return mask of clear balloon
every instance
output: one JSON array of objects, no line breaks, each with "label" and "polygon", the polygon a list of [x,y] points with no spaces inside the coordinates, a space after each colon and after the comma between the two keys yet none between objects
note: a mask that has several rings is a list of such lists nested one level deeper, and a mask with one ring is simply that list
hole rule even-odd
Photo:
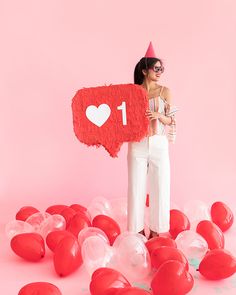
[{"label": "clear balloon", "polygon": [[206,240],[199,234],[191,230],[187,230],[178,234],[178,235],[175,240],[178,249],[180,249],[184,254],[188,260],[190,265],[195,266],[193,267],[198,268],[198,266],[201,260],[207,252],[208,250],[208,244]]},{"label": "clear balloon", "polygon": [[[150,256],[145,244],[144,240],[148,240],[140,234],[136,234],[131,232],[127,232],[118,236],[113,245],[115,252],[115,259],[113,259],[113,267],[119,271],[123,274],[130,280],[135,280],[144,278],[148,276],[151,270]],[[109,266],[112,267],[112,265]]]},{"label": "clear balloon", "polygon": [[97,269],[101,267],[105,267],[108,265],[114,254],[114,251],[112,247],[108,245],[106,241],[102,238],[98,236],[91,236],[87,238],[86,238],[83,243],[81,249],[81,253],[84,264],[87,271],[90,275],[91,276],[93,272]]},{"label": "clear balloon", "polygon": [[39,229],[39,233],[44,237],[46,237],[50,232],[58,230],[64,230],[66,227],[66,222],[64,217],[58,214],[53,214],[55,215],[51,215],[43,221],[40,225]]},{"label": "clear balloon", "polygon": [[92,219],[96,216],[102,214],[102,215],[106,215],[112,217],[112,208],[110,203],[106,198],[102,197],[98,197],[94,198],[88,207],[88,211]]},{"label": "clear balloon", "polygon": [[26,222],[30,224],[34,227],[34,231],[36,232],[40,232],[40,227],[43,222],[44,221],[49,217],[52,215],[46,212],[39,212],[37,213],[36,213],[32,215],[26,219]]},{"label": "clear balloon", "polygon": [[208,205],[204,202],[200,200],[191,200],[187,202],[186,203],[183,208],[183,211],[187,216],[188,217],[191,224],[191,230],[196,230],[196,227],[199,221],[204,220],[211,220],[210,215],[210,209]]},{"label": "clear balloon", "polygon": [[104,232],[100,229],[96,227],[88,227],[81,230],[78,235],[78,241],[81,247],[83,243],[88,237],[95,236],[102,238],[108,245],[110,244],[108,238]]},{"label": "clear balloon", "polygon": [[11,239],[15,236],[22,233],[30,233],[34,232],[34,227],[30,224],[26,222],[19,220],[14,220],[6,224],[5,228],[5,232],[8,238]]}]

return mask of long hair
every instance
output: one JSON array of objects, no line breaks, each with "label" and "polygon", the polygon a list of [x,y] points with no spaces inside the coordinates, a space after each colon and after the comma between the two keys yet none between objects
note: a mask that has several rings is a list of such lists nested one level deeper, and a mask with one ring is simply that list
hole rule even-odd
[{"label": "long hair", "polygon": [[140,86],[143,82],[145,77],[142,71],[143,70],[147,70],[153,67],[155,63],[159,61],[160,62],[162,67],[163,67],[163,62],[161,59],[157,58],[153,58],[147,57],[149,58],[144,57],[140,59],[140,60],[136,65],[134,71],[134,84],[139,84]]}]

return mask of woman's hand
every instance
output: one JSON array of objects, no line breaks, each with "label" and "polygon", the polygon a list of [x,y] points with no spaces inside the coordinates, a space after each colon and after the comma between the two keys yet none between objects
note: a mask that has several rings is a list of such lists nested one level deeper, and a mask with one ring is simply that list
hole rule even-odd
[{"label": "woman's hand", "polygon": [[159,112],[153,112],[148,109],[147,111],[146,109],[146,115],[149,119],[150,120],[159,119],[161,115]]}]

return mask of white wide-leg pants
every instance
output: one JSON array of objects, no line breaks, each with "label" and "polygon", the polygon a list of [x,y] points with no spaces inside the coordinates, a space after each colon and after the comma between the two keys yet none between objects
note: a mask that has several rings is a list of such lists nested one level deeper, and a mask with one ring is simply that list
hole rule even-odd
[{"label": "white wide-leg pants", "polygon": [[138,232],[144,229],[144,216],[147,191],[146,192],[147,184],[147,178],[149,182],[149,193],[150,221],[149,226],[151,230],[159,233],[169,231],[170,213],[170,171],[169,148],[169,144],[166,135],[155,135],[148,137],[146,137],[139,142],[129,142],[128,145],[127,161],[128,167],[128,231]]}]

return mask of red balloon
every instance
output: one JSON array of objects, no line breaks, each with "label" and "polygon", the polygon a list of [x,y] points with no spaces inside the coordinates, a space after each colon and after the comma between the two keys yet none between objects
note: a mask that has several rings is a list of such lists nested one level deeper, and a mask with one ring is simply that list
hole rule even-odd
[{"label": "red balloon", "polygon": [[206,278],[212,280],[217,280],[224,279],[233,275],[236,271],[236,258],[228,251],[224,249],[214,249],[210,251],[204,256],[204,257],[199,266],[199,272]]},{"label": "red balloon", "polygon": [[167,246],[177,248],[177,246],[175,240],[171,239],[172,238],[157,236],[159,237],[154,237],[147,241],[145,244],[148,249],[150,256],[153,250],[158,248],[162,246]]},{"label": "red balloon", "polygon": [[46,243],[49,249],[54,252],[56,247],[63,238],[67,236],[71,236],[74,237],[74,235],[70,232],[66,230],[56,230],[58,231],[53,231],[48,234],[46,238]]},{"label": "red balloon", "polygon": [[109,294],[112,291],[113,292],[115,291],[113,290],[112,290],[108,291],[108,289],[120,288],[129,287],[131,286],[127,279],[119,272],[116,270],[109,268],[104,267],[96,270],[92,275],[91,281],[90,284],[90,291],[91,295],[104,295],[107,290]]},{"label": "red balloon", "polygon": [[81,266],[82,262],[81,249],[78,242],[76,238],[71,236],[67,236],[62,239],[56,247],[54,253],[54,266],[56,271],[58,275],[62,276],[66,276],[74,271]]},{"label": "red balloon", "polygon": [[220,228],[215,224],[212,222],[208,220],[203,220],[199,222],[197,226],[196,231],[198,233],[206,240],[208,244],[208,248],[211,249],[224,248],[224,243],[225,245],[224,239],[224,235]]},{"label": "red balloon", "polygon": [[19,256],[29,261],[33,261],[34,262],[38,261],[45,256],[45,247],[44,240],[40,234],[36,233],[23,233],[17,235],[12,238],[11,243],[11,247],[14,252]]},{"label": "red balloon", "polygon": [[168,260],[162,264],[155,274],[152,280],[151,285],[152,290],[154,295],[183,295],[187,293],[192,289],[194,281],[192,276],[186,269],[185,265],[179,261],[175,260]]},{"label": "red balloon", "polygon": [[79,212],[84,214],[90,221],[91,219],[91,218],[90,214],[87,209],[87,208],[81,205],[77,204],[74,204],[70,205],[70,207],[71,208],[77,212],[79,213]]},{"label": "red balloon", "polygon": [[72,217],[68,225],[67,230],[74,234],[77,238],[79,233],[83,228],[91,226],[91,222],[90,221],[87,217],[87,216],[82,213],[78,212]]},{"label": "red balloon", "polygon": [[190,228],[190,223],[188,218],[184,213],[179,210],[175,209],[171,209],[173,210],[170,210],[170,231],[169,231],[172,237],[175,239],[180,232],[191,229]]},{"label": "red balloon", "polygon": [[98,215],[93,219],[92,224],[93,227],[97,227],[104,231],[106,234],[109,240],[112,246],[116,238],[120,233],[120,228],[118,224],[115,220],[108,216],[104,215]]},{"label": "red balloon", "polygon": [[41,295],[62,295],[61,290],[60,292],[59,288],[52,284],[47,282],[36,282],[28,284],[21,288],[18,294],[19,295],[36,295],[34,294]]},{"label": "red balloon", "polygon": [[17,213],[16,216],[16,220],[26,221],[27,218],[35,213],[39,212],[39,210],[31,206],[26,206],[22,207]]},{"label": "red balloon", "polygon": [[183,252],[178,249],[173,247],[163,246],[152,251],[151,258],[151,263],[154,268],[158,269],[165,261],[172,260],[177,260],[185,264],[186,268],[186,270],[190,270],[189,269],[188,261]]},{"label": "red balloon", "polygon": [[61,212],[65,209],[69,207],[65,205],[61,205],[61,204],[59,205],[53,205],[47,208],[46,211],[48,213],[52,215],[57,214],[61,214]]},{"label": "red balloon", "polygon": [[[117,290],[115,293],[115,295],[150,295],[151,293],[143,289],[135,287],[127,287],[118,289]],[[107,293],[106,295],[108,295]]]},{"label": "red balloon", "polygon": [[229,229],[232,225],[234,220],[234,216],[232,211],[231,210],[225,203],[221,202],[215,202],[211,207],[211,218],[212,220],[223,232]]},{"label": "red balloon", "polygon": [[60,214],[65,218],[66,222],[66,226],[67,228],[72,218],[76,213],[77,212],[73,209],[69,207],[65,208],[64,210],[62,210]]}]

